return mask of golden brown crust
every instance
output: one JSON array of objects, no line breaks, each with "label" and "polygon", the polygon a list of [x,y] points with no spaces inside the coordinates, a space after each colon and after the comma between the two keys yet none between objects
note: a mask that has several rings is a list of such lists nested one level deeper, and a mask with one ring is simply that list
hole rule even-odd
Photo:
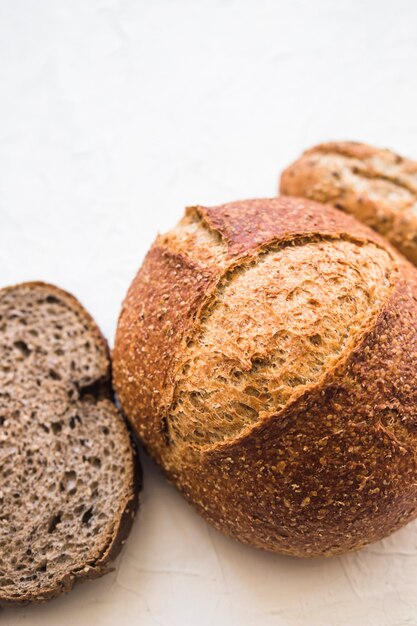
[{"label": "golden brown crust", "polygon": [[382,234],[412,262],[417,265],[417,162],[407,159],[388,150],[375,148],[369,145],[352,142],[329,142],[309,149],[283,172],[280,184],[280,192],[287,195],[308,198],[334,206],[353,215]]},{"label": "golden brown crust", "polygon": [[[309,391],[270,420],[253,429],[234,443],[212,449],[197,463],[183,470],[179,480],[192,475],[192,482],[181,482],[182,488],[212,523],[237,538],[260,547],[301,556],[343,553],[382,538],[414,517],[416,513],[415,406],[417,395],[412,385],[404,391],[405,380],[413,380],[417,358],[406,347],[415,341],[416,310],[404,283],[399,285],[373,331],[344,364],[328,376],[325,384]],[[399,323],[400,313],[411,318],[414,325]],[[417,288],[414,277],[413,292]]]},{"label": "golden brown crust", "polygon": [[368,229],[350,217],[339,213],[327,207],[319,206],[313,202],[287,197],[278,199],[258,199],[231,203],[212,208],[200,207],[195,207],[209,227],[219,232],[228,245],[228,255],[230,259],[235,259],[241,256],[249,254],[260,246],[265,246],[274,241],[284,241],[315,234],[338,237],[345,232],[353,239],[371,241],[378,243],[382,240],[378,236],[371,236]]},{"label": "golden brown crust", "polygon": [[[200,267],[185,257],[162,247],[157,239],[147,256],[132,285],[122,307],[113,356],[113,362],[117,368],[113,381],[123,380],[123,388],[120,392],[122,407],[145,446],[151,439],[157,449],[165,450],[165,423],[161,415],[161,408],[169,404],[169,396],[173,383],[173,364],[186,335],[192,329],[194,318],[214,279],[214,272],[204,267]],[[146,420],[140,420],[141,415],[146,415]]]},{"label": "golden brown crust", "polygon": [[384,301],[391,286],[392,260],[387,252],[370,243],[360,245],[350,240],[309,236],[295,241],[271,245],[250,262],[244,261],[225,274],[199,316],[199,322],[182,352],[171,406],[166,418],[167,428],[172,444],[181,447],[185,442],[204,447],[212,443],[234,439],[251,425],[266,420],[319,380],[357,341],[369,319]]},{"label": "golden brown crust", "polygon": [[[131,286],[120,315],[114,354],[115,387],[124,409],[146,447],[192,504],[216,527],[238,539],[262,548],[302,556],[333,554],[348,551],[385,536],[414,517],[416,504],[415,423],[416,394],[414,381],[417,364],[417,282],[415,270],[403,262],[378,235],[349,216],[313,202],[287,198],[239,202],[213,208],[194,207],[203,227],[213,229],[221,236],[218,245],[227,245],[225,258],[213,253],[211,260],[198,261],[191,250],[175,249],[175,238],[159,238]],[[257,259],[265,247],[302,238],[352,241],[385,249],[392,259],[391,288],[367,321],[359,336],[317,383],[311,385],[277,412],[239,432],[235,437],[202,445],[171,440],[168,420],[179,370],[188,343],[202,324],[201,317],[222,279],[236,265]]]}]

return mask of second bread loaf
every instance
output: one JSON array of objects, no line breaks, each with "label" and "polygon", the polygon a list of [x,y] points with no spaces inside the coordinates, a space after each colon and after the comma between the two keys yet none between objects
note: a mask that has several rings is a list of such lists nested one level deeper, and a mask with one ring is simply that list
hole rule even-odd
[{"label": "second bread loaf", "polygon": [[286,195],[302,197],[333,205],[337,208],[350,213],[388,238],[393,245],[417,266],[417,162],[405,158],[389,150],[376,148],[368,145],[354,142],[332,142],[318,145],[308,150],[282,173],[279,192]]}]

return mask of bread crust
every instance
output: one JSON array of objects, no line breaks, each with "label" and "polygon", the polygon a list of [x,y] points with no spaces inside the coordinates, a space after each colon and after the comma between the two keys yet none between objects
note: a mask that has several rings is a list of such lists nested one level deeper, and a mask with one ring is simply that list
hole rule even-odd
[{"label": "bread crust", "polygon": [[[139,438],[173,483],[210,523],[232,537],[260,548],[298,556],[317,556],[344,553],[382,538],[416,516],[416,468],[415,441],[417,394],[414,375],[417,370],[417,279],[415,269],[402,259],[378,234],[340,211],[304,199],[282,198],[238,202],[212,208],[196,207],[188,210],[196,212],[207,228],[214,229],[227,247],[226,261],[217,265],[181,254],[163,237],[158,237],[130,288],[120,314],[114,352],[114,382],[121,404]],[[260,252],[272,243],[295,240],[302,237],[346,238],[359,243],[370,242],[387,251],[392,258],[393,284],[381,307],[374,313],[350,352],[344,354],[322,377],[275,414],[250,426],[231,439],[200,446],[189,443],[178,446],[170,441],[166,418],[172,400],[177,370],[188,341],[197,331],[203,309],[229,268],[256,258]]]},{"label": "bread crust", "polygon": [[132,471],[126,475],[125,496],[120,505],[120,513],[106,542],[99,553],[90,556],[89,560],[82,567],[68,571],[66,575],[59,580],[55,580],[50,586],[37,593],[29,592],[23,596],[9,596],[0,592],[0,607],[16,607],[31,604],[41,604],[71,590],[77,583],[101,577],[112,570],[111,564],[120,552],[130,532],[137,511],[139,507],[139,493],[142,488],[142,472],[136,439],[129,425],[120,412],[114,405],[114,395],[111,378],[111,359],[110,350],[107,342],[93,318],[75,297],[66,291],[54,285],[40,281],[31,281],[5,287],[0,292],[8,292],[21,288],[41,288],[65,301],[87,322],[92,339],[102,346],[106,356],[101,369],[99,376],[93,380],[86,379],[83,386],[90,392],[96,393],[100,400],[109,403],[114,413],[114,417],[123,431],[127,428],[132,451]]},{"label": "bread crust", "polygon": [[414,264],[417,265],[417,162],[405,158],[389,150],[376,148],[368,145],[354,142],[330,142],[318,145],[308,150],[282,173],[280,184],[280,193],[287,195],[307,198],[332,205],[353,215],[389,239],[392,244]]}]

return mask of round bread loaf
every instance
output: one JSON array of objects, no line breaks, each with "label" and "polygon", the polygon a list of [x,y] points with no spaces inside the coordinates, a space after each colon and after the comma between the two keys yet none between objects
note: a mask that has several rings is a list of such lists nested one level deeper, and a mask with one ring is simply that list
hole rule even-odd
[{"label": "round bread loaf", "polygon": [[417,162],[405,158],[389,150],[355,142],[328,142],[309,149],[283,172],[280,183],[280,190],[282,194],[307,198],[332,205],[353,215],[382,234],[403,254],[417,266]]},{"label": "round bread loaf", "polygon": [[384,537],[416,516],[417,298],[417,272],[372,230],[334,208],[299,199],[283,197],[232,203],[212,208],[190,207],[176,229],[157,238],[131,286],[120,313],[114,352],[114,382],[123,408],[144,446],[198,511],[217,528],[239,540],[266,549],[299,556],[330,555],[352,550]]}]

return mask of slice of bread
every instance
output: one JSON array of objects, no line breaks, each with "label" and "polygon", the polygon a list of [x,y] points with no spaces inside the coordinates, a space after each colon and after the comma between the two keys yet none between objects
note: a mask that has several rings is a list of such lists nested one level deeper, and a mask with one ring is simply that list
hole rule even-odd
[{"label": "slice of bread", "polygon": [[113,401],[110,380],[110,354],[106,343],[94,321],[74,297],[54,286],[42,283],[26,283],[0,290],[0,604],[40,602],[71,589],[77,581],[100,576],[108,571],[108,564],[118,553],[130,529],[137,505],[140,470],[127,428]]}]

